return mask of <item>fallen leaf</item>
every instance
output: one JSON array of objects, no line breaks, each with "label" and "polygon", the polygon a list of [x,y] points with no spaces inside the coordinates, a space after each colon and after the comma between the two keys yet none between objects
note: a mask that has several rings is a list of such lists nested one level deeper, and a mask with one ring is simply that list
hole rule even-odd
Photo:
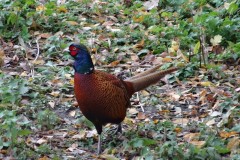
[{"label": "fallen leaf", "polygon": [[183,137],[185,141],[189,142],[194,140],[198,140],[200,135],[200,133],[189,133],[183,136]]},{"label": "fallen leaf", "polygon": [[220,135],[220,137],[224,138],[228,138],[233,136],[238,135],[238,133],[234,131],[228,132],[224,131],[219,133]]},{"label": "fallen leaf", "polygon": [[47,103],[49,104],[51,108],[54,108],[55,106],[55,102],[51,101]]},{"label": "fallen leaf", "polygon": [[54,91],[49,94],[55,97],[58,97],[60,93],[59,91]]},{"label": "fallen leaf", "polygon": [[207,126],[211,126],[215,124],[216,124],[215,119],[213,119],[209,120],[206,124]]},{"label": "fallen leaf", "polygon": [[76,111],[74,110],[72,111],[71,112],[70,110],[69,115],[73,117],[76,115]]},{"label": "fallen leaf", "polygon": [[75,21],[66,21],[66,23],[71,25],[74,26],[78,25],[79,24]]},{"label": "fallen leaf", "polygon": [[146,118],[145,114],[142,112],[138,112],[138,116],[137,114],[138,119],[142,120]]},{"label": "fallen leaf", "polygon": [[137,114],[138,112],[136,108],[130,108],[128,112],[133,115]]},{"label": "fallen leaf", "polygon": [[46,156],[43,157],[38,159],[39,160],[51,160]]},{"label": "fallen leaf", "polygon": [[173,61],[172,58],[168,57],[164,57],[166,58],[162,58],[162,62],[172,62]]},{"label": "fallen leaf", "polygon": [[85,130],[84,132],[80,132],[80,133],[73,136],[72,135],[72,139],[85,139],[86,135],[86,134]]},{"label": "fallen leaf", "polygon": [[185,118],[180,118],[173,121],[174,124],[184,125],[187,125],[189,121],[189,119]]},{"label": "fallen leaf", "polygon": [[197,147],[197,148],[201,148],[205,145],[206,141],[191,141],[188,143],[190,143]]},{"label": "fallen leaf", "polygon": [[232,151],[237,150],[235,149],[239,148],[240,142],[239,137],[234,137],[231,139],[230,140],[227,145],[227,148]]},{"label": "fallen leaf", "polygon": [[46,7],[44,5],[40,5],[36,7],[36,11],[42,11],[46,10]]},{"label": "fallen leaf", "polygon": [[46,139],[42,138],[38,140],[37,139],[36,143],[41,144],[46,143],[48,141]]},{"label": "fallen leaf", "polygon": [[174,132],[179,133],[182,131],[182,128],[178,127],[177,126],[174,130]]},{"label": "fallen leaf", "polygon": [[114,67],[118,65],[120,62],[121,61],[117,60],[112,62],[108,65]]},{"label": "fallen leaf", "polygon": [[210,41],[211,42],[213,46],[219,45],[219,44],[222,40],[222,36],[221,35],[218,35],[214,36],[214,38],[211,38]]},{"label": "fallen leaf", "polygon": [[117,158],[113,155],[107,154],[104,154],[100,155],[101,160],[102,159],[109,160],[119,160],[119,158]]}]

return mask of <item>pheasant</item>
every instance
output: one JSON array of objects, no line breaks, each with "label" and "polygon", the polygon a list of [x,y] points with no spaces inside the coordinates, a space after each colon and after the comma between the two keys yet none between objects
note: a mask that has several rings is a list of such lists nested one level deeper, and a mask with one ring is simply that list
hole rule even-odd
[{"label": "pheasant", "polygon": [[98,146],[97,153],[100,154],[101,152],[101,136],[103,125],[109,123],[118,124],[118,129],[117,131],[121,132],[121,123],[124,119],[126,115],[127,108],[131,107],[130,100],[131,96],[135,93],[157,82],[166,75],[179,69],[175,67],[162,71],[157,71],[161,65],[157,65],[157,66],[137,75],[125,80],[122,80],[111,74],[97,70],[95,70],[92,60],[87,47],[81,44],[73,44],[69,46],[70,55],[75,59],[73,66],[75,71],[74,76],[74,93],[81,111],[84,116],[93,123],[97,131],[98,135]]}]

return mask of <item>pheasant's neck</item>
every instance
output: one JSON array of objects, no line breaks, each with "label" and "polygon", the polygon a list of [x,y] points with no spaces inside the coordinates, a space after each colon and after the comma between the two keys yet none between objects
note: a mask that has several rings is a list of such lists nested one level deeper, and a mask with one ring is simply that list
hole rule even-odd
[{"label": "pheasant's neck", "polygon": [[85,53],[80,53],[82,54],[78,54],[80,55],[76,57],[74,64],[74,66],[73,66],[75,70],[75,72],[82,74],[89,74],[93,73],[94,69],[94,66],[91,58],[89,54]]}]

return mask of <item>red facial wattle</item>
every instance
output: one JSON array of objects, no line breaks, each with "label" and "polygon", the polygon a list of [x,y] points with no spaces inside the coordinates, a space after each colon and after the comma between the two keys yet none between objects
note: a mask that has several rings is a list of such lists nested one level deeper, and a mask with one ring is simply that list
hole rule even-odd
[{"label": "red facial wattle", "polygon": [[78,49],[76,47],[72,46],[69,47],[71,57],[72,56],[76,56],[78,51]]}]

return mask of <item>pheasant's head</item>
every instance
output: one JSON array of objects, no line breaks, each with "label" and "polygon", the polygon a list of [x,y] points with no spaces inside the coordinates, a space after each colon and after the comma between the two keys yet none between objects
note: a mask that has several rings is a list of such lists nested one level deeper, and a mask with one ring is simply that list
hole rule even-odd
[{"label": "pheasant's head", "polygon": [[70,54],[75,60],[73,67],[74,67],[75,71],[76,72],[82,74],[89,74],[93,73],[94,69],[94,66],[91,57],[87,48],[87,47],[81,44],[71,44],[69,47]]}]

